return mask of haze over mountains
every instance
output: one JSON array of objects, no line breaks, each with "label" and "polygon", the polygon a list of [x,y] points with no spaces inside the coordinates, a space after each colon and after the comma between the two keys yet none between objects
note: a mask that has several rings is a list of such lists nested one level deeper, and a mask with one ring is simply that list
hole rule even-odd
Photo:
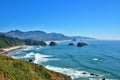
[{"label": "haze over mountains", "polygon": [[7,35],[5,36],[10,36],[10,37],[22,39],[22,40],[27,39],[31,39],[41,41],[55,40],[66,40],[79,39],[95,39],[93,38],[86,37],[76,36],[67,36],[60,33],[47,33],[43,31],[29,31],[25,32],[18,30],[12,30],[3,34]]}]

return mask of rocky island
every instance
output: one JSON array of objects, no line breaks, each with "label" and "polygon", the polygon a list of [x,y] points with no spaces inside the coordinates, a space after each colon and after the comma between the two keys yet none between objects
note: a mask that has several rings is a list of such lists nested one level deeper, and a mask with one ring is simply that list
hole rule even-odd
[{"label": "rocky island", "polygon": [[70,46],[71,46],[75,45],[72,43],[67,44]]},{"label": "rocky island", "polygon": [[56,46],[57,44],[57,43],[53,41],[49,43],[49,46]]},{"label": "rocky island", "polygon": [[78,47],[86,46],[87,44],[88,43],[80,42],[78,43],[77,44]]}]

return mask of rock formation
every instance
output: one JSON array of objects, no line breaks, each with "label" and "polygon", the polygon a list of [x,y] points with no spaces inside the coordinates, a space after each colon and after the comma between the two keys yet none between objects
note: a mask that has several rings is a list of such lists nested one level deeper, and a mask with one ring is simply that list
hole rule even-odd
[{"label": "rock formation", "polygon": [[79,47],[86,46],[87,44],[88,43],[80,42],[76,45]]},{"label": "rock formation", "polygon": [[72,43],[67,44],[70,46],[71,46],[75,45]]},{"label": "rock formation", "polygon": [[56,46],[57,44],[57,43],[52,41],[52,42],[49,43],[49,46]]}]

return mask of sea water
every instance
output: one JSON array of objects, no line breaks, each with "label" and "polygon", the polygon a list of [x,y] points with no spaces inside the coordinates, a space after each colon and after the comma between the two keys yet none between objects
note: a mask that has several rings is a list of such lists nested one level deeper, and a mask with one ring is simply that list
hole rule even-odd
[{"label": "sea water", "polygon": [[[47,68],[54,71],[69,75],[74,80],[102,80],[102,78],[105,78],[107,80],[120,80],[120,41],[115,41],[95,40],[89,40],[87,41],[83,41],[86,42],[88,44],[87,46],[79,47],[76,46],[77,42],[72,42],[75,44],[72,46],[68,46],[68,42],[69,43],[72,41],[63,42],[59,42],[57,46],[52,47],[48,46],[44,47],[38,46],[30,46],[25,49],[19,50],[12,52],[9,54],[8,55],[13,57],[14,58],[21,59],[29,61],[29,59],[33,60],[33,62],[38,64],[42,65]],[[97,75],[90,75],[91,73]],[[83,74],[84,73],[86,74]]]}]

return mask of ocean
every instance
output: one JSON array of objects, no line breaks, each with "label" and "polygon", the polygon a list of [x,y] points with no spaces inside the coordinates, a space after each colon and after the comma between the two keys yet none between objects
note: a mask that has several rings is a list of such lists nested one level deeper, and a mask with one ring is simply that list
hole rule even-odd
[{"label": "ocean", "polygon": [[75,44],[72,46],[70,46],[67,44],[73,41],[57,42],[58,45],[54,47],[47,46],[43,47],[39,46],[28,46],[27,48],[19,50],[14,51],[7,55],[10,56],[11,56],[16,59],[21,59],[29,61],[31,59],[35,63],[42,65],[47,68],[54,71],[69,75],[74,80],[103,80],[101,79],[105,78],[105,80],[120,80],[120,41],[108,40],[86,40],[82,41],[85,42],[88,44],[87,46],[79,47],[76,46],[77,42],[72,42]]}]

